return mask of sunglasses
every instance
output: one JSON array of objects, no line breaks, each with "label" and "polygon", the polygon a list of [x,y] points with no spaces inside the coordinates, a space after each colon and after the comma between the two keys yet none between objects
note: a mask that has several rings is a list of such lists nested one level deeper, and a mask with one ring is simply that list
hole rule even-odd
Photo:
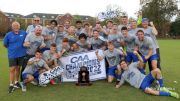
[{"label": "sunglasses", "polygon": [[40,21],[38,20],[33,20],[36,21]]}]

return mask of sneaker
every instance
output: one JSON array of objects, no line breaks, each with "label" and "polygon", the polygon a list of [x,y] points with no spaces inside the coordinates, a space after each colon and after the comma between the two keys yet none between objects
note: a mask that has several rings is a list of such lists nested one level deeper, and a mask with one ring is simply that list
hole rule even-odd
[{"label": "sneaker", "polygon": [[9,91],[7,92],[11,93],[15,90],[14,86],[9,86]]},{"label": "sneaker", "polygon": [[170,90],[169,90],[165,87],[160,87],[159,90],[165,92],[170,92]]},{"label": "sneaker", "polygon": [[31,84],[35,85],[36,87],[38,85],[37,81],[33,80],[32,82],[31,80]]},{"label": "sneaker", "polygon": [[52,79],[51,81],[50,79],[50,84],[53,85],[57,84],[56,83],[54,79]]},{"label": "sneaker", "polygon": [[179,99],[179,94],[175,92],[170,91],[171,96],[176,98]]},{"label": "sneaker", "polygon": [[21,85],[18,81],[15,85],[14,83],[14,88],[18,88],[16,89],[21,88]]},{"label": "sneaker", "polygon": [[22,83],[22,91],[24,92],[28,91],[26,89],[26,84],[24,83]]}]

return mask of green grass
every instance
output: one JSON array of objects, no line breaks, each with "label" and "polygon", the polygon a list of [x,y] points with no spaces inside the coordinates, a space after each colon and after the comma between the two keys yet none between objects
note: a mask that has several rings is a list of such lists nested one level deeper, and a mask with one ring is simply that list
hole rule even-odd
[{"label": "green grass", "polygon": [[[27,91],[28,92],[24,93],[19,89],[14,92],[10,94],[8,94],[9,72],[7,57],[7,50],[2,46],[2,42],[0,42],[0,101],[137,101],[135,100],[142,101],[177,101],[177,99],[170,97],[162,97],[149,95],[145,94],[141,91],[126,84],[121,88],[119,89],[115,89],[114,87],[114,83],[110,84],[105,81],[100,81],[94,82],[92,86],[90,87],[77,87],[72,83],[61,83],[63,84],[52,86],[44,87],[46,88],[34,86],[30,84],[27,87]],[[174,90],[180,94],[180,62],[180,40],[159,40],[160,48],[161,48],[160,53],[161,51],[162,70],[164,78],[164,82],[167,87],[170,87]],[[176,81],[179,83],[174,83],[174,81]]]}]

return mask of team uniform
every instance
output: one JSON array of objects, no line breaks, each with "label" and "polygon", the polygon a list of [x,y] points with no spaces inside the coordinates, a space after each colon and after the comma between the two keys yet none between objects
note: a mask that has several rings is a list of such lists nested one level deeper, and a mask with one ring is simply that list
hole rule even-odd
[{"label": "team uniform", "polygon": [[[100,49],[105,50],[106,41],[101,38],[94,39],[96,38],[93,37],[89,39],[89,41],[93,50]],[[100,35],[100,37],[101,37],[101,36]]]},{"label": "team uniform", "polygon": [[136,35],[137,31],[140,30],[144,30],[141,28],[134,28],[136,29],[131,29],[127,32],[131,35],[137,36]]},{"label": "team uniform", "polygon": [[[153,42],[153,46],[155,47],[157,56],[157,67],[160,68],[161,68],[160,65],[160,56],[159,47],[156,37],[153,33],[153,31],[152,27],[148,27],[147,29],[143,29],[144,33],[144,35],[151,38]],[[149,64],[150,70],[152,70],[152,66],[150,65]],[[149,60],[148,62],[150,62]]]},{"label": "team uniform", "polygon": [[66,35],[65,38],[68,38],[70,46],[73,46],[71,45],[75,43],[79,40],[78,39],[76,35]]},{"label": "team uniform", "polygon": [[[43,58],[45,61],[49,61],[49,60],[53,61],[57,63],[57,60],[54,55],[56,54],[53,54],[49,51],[51,50],[47,50],[43,52]],[[53,63],[48,66],[51,68],[53,68],[54,64]]]},{"label": "team uniform", "polygon": [[[156,60],[157,60],[157,56],[156,53],[154,45],[153,47],[152,39],[148,37],[144,37],[144,40],[142,41],[138,41],[140,40],[136,39],[135,44],[139,47],[139,51],[141,55],[144,62],[145,64],[149,59],[149,61]],[[145,58],[145,56],[148,55],[149,49],[152,48],[153,49],[153,53],[152,54],[147,61]]]},{"label": "team uniform", "polygon": [[76,36],[79,36],[83,31],[82,32],[83,28],[79,28],[81,29],[76,29]]},{"label": "team uniform", "polygon": [[26,30],[26,33],[29,34],[30,33],[34,33],[35,29],[36,26],[34,25],[29,25]]},{"label": "team uniform", "polygon": [[169,91],[170,90],[166,90],[168,89],[164,87],[163,79],[162,78],[158,79],[155,79],[152,74],[153,73],[150,73],[147,75],[142,74],[137,68],[138,68],[138,62],[133,62],[135,63],[132,63],[129,65],[127,70],[123,70],[122,77],[121,75],[120,85],[124,84],[125,81],[129,83],[130,85],[134,87],[143,90],[141,91],[146,91],[144,90],[149,89],[154,80],[157,80],[159,82],[160,88],[159,92],[159,96],[172,96],[177,98],[180,96],[177,93]]},{"label": "team uniform", "polygon": [[55,41],[56,45],[62,44],[62,41],[67,34],[65,31],[63,32],[59,32],[57,33]]},{"label": "team uniform", "polygon": [[118,33],[114,34],[109,34],[108,37],[108,41],[111,41],[113,44],[115,48],[120,48],[121,47],[120,42],[124,41],[123,40],[123,38],[122,34]]},{"label": "team uniform", "polygon": [[[27,79],[27,76],[30,75],[31,75],[38,81],[39,74],[39,70],[44,69],[46,68],[44,67],[48,67],[48,66],[44,60],[42,59],[41,59],[37,62],[32,63],[34,64],[28,65],[27,65],[22,74],[23,80]],[[29,61],[34,61],[35,59],[35,57],[31,58],[30,57]]]},{"label": "team uniform", "polygon": [[115,72],[116,68],[117,70],[117,65],[118,65],[121,58],[120,59],[120,55],[122,55],[122,52],[119,50],[115,48],[114,49],[111,53],[109,50],[104,51],[103,57],[105,57],[107,61],[109,66],[107,72],[108,75],[116,77]]},{"label": "team uniform", "polygon": [[46,45],[46,48],[42,49],[45,51],[45,50],[49,50],[52,43],[55,43],[55,41],[57,33],[57,29],[55,28],[51,29],[51,28],[44,27],[46,28],[43,28],[42,35],[45,36],[49,37],[53,37],[54,38],[50,40],[46,40],[44,41]]},{"label": "team uniform", "polygon": [[85,43],[80,42],[80,40],[76,42],[80,47],[86,50],[89,50],[89,47],[87,47],[91,44],[90,43],[87,39],[85,42]]},{"label": "team uniform", "polygon": [[123,37],[124,42],[125,42],[126,51],[127,57],[126,55],[126,60],[129,64],[130,63],[133,61],[133,62],[137,62],[138,61],[138,57],[133,53],[134,50],[136,37],[135,36],[128,33],[128,36],[127,37]]}]

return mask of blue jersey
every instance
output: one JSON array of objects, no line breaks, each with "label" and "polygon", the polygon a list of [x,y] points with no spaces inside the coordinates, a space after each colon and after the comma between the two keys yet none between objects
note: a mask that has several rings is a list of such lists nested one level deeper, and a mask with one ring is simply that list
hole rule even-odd
[{"label": "blue jersey", "polygon": [[6,46],[8,50],[8,58],[16,58],[21,57],[26,55],[26,49],[23,45],[25,38],[27,34],[25,31],[20,30],[19,33],[20,34],[16,34],[12,31],[7,33],[5,37],[4,38],[3,43],[4,41],[4,46]]}]

